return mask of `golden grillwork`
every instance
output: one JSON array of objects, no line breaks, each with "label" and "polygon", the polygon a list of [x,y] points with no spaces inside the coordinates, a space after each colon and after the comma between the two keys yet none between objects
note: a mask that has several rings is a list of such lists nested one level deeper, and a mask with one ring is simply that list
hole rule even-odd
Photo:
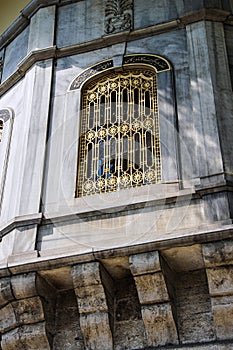
[{"label": "golden grillwork", "polygon": [[157,76],[154,71],[142,69],[134,71],[129,70],[119,73],[113,73],[91,83],[84,88],[82,97],[81,130],[80,135],[77,192],[77,197],[99,193],[110,192],[125,188],[140,186],[153,183],[161,182],[161,165],[158,108],[157,87]]}]

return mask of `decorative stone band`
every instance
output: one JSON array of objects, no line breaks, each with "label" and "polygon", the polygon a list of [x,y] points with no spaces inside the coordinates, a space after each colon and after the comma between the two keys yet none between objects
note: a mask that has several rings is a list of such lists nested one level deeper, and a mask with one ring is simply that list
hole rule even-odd
[{"label": "decorative stone band", "polygon": [[[164,23],[158,24],[145,28],[134,30],[130,32],[125,31],[102,37],[101,38],[78,44],[61,48],[55,46],[33,51],[31,51],[19,65],[17,70],[0,85],[0,97],[8,90],[23,77],[33,64],[44,59],[65,57],[73,55],[100,49],[114,44],[142,39],[147,37],[179,29],[195,22],[206,20],[221,22],[225,23],[229,25],[233,25],[233,21],[230,12],[218,9],[205,9],[193,12],[185,15],[175,20]],[[27,6],[18,19],[0,38],[0,49],[4,48],[11,41],[28,25],[29,19],[39,8],[48,5],[45,0],[42,1],[34,0]],[[60,0],[53,0],[50,4],[58,4]]]},{"label": "decorative stone band", "polygon": [[[145,65],[153,67],[157,73],[167,71],[171,69],[171,67],[169,63],[166,59],[156,55],[148,54],[138,54],[134,55],[125,55],[123,58],[123,66],[130,65]],[[108,70],[114,68],[114,64],[113,59],[111,59],[99,63],[86,69],[73,80],[68,90],[69,91],[80,89],[85,81],[94,76],[100,73]]]},{"label": "decorative stone band", "polygon": [[105,32],[106,34],[110,34],[132,29],[133,21],[133,0],[108,0],[106,1],[105,16]]},{"label": "decorative stone band", "polygon": [[107,70],[111,68],[113,68],[113,60],[111,59],[97,64],[89,68],[84,71],[73,80],[69,89],[70,91],[75,90],[80,88],[84,82],[93,76],[97,74]]}]

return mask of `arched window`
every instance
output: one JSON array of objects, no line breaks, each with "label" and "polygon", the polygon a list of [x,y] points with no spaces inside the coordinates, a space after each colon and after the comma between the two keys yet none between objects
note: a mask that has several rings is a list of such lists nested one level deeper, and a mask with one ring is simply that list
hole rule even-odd
[{"label": "arched window", "polygon": [[85,85],[82,92],[82,111],[81,116],[77,190],[75,194],[79,197],[96,193],[104,193],[126,188],[136,187],[161,181],[161,165],[160,142],[158,112],[157,77],[156,71],[148,68],[139,68],[132,70],[128,68],[118,72],[111,72]]}]

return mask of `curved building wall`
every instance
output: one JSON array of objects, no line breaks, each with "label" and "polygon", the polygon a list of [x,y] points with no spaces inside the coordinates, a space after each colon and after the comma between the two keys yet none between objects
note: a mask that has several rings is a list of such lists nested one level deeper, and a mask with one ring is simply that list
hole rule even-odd
[{"label": "curved building wall", "polygon": [[[3,133],[0,154],[4,161],[0,162],[0,201],[1,218],[0,235],[0,282],[6,292],[1,292],[2,337],[1,346],[3,350],[20,346],[25,349],[38,348],[38,334],[43,334],[43,349],[68,349],[69,343],[75,349],[135,349],[180,347],[203,349],[230,349],[232,345],[232,320],[224,317],[232,310],[231,270],[232,194],[232,109],[232,1],[148,1],[106,1],[102,0],[54,1],[31,1],[17,20],[0,38],[1,77],[0,92],[0,118],[3,122]],[[153,184],[76,198],[77,174],[79,151],[82,86],[105,74],[127,70],[127,58],[131,55],[131,70],[146,66],[157,74],[157,85],[162,173],[161,183]],[[160,56],[170,67],[162,72],[151,63],[151,58]],[[12,127],[4,125],[4,110],[11,111]],[[30,319],[18,315],[21,303],[29,311]],[[123,7],[118,14],[113,15],[113,4]],[[71,328],[67,323],[67,307],[71,312]],[[228,282],[216,283],[222,274]],[[71,89],[71,83],[81,81],[77,88]],[[106,61],[111,63],[111,67],[103,68]],[[187,307],[192,300],[194,307]],[[36,304],[39,311],[35,315]]]}]

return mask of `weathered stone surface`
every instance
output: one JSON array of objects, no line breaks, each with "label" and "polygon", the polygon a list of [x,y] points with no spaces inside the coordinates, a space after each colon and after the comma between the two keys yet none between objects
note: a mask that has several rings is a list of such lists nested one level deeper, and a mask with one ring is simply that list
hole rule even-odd
[{"label": "weathered stone surface", "polygon": [[9,304],[7,305],[1,309],[0,310],[0,329],[1,333],[3,333],[15,327],[16,325],[16,319],[15,315],[14,310],[11,304]]},{"label": "weathered stone surface", "polygon": [[135,277],[135,281],[137,288],[138,293],[140,302],[142,304],[148,304],[162,302],[169,301],[169,297],[167,292],[167,288],[165,283],[164,278],[162,273],[153,273],[155,274],[151,274],[139,276]]},{"label": "weathered stone surface", "polygon": [[226,241],[212,242],[214,243],[203,244],[202,247],[203,255],[206,267],[214,267],[233,263],[233,241],[231,240],[224,240]]},{"label": "weathered stone surface", "polygon": [[114,334],[113,332],[114,340],[114,348],[119,350],[124,349],[140,349],[147,345],[146,340],[145,327],[142,318],[141,312],[141,308],[139,300],[137,291],[133,277],[129,275],[123,279],[115,281],[116,290],[115,294],[114,303],[114,310],[115,308],[114,317]]},{"label": "weathered stone surface", "polygon": [[232,333],[233,327],[233,296],[228,296],[224,297],[218,297],[212,298],[212,305],[213,315],[215,326],[217,338],[218,339],[220,340],[233,339],[233,331]]},{"label": "weathered stone surface", "polygon": [[85,349],[90,350],[113,350],[112,340],[112,336],[109,325],[109,320],[107,312],[100,313],[97,312],[89,314],[80,314],[80,323],[84,338]]},{"label": "weathered stone surface", "polygon": [[142,317],[144,322],[149,346],[160,346],[168,344],[177,344],[178,342],[176,328],[172,313],[171,306],[167,303],[162,304],[158,304],[147,306],[142,306]]},{"label": "weathered stone surface", "polygon": [[66,349],[75,350],[83,350],[84,348],[83,336],[80,327],[79,315],[77,301],[74,290],[69,290],[67,291],[62,291],[58,293],[57,297],[55,326],[53,342],[53,350],[62,350]]},{"label": "weathered stone surface", "polygon": [[227,267],[221,267],[209,269],[207,269],[207,274],[209,286],[210,295],[212,296],[231,295],[233,294],[233,269],[232,265]]},{"label": "weathered stone surface", "polygon": [[33,271],[32,273],[19,275],[13,276],[11,279],[12,290],[14,295],[16,299],[21,299],[31,297],[37,295],[36,286],[36,275]]},{"label": "weathered stone surface", "polygon": [[181,343],[185,344],[195,342],[204,342],[213,341],[215,338],[215,333],[214,324],[211,306],[211,302],[208,289],[208,285],[205,270],[200,270],[180,273],[176,274],[175,283],[174,308],[175,306],[176,314],[177,326]]},{"label": "weathered stone surface", "polygon": [[131,322],[121,322],[121,324],[116,325],[114,332],[114,337],[116,340],[114,344],[114,349],[116,350],[129,349],[144,349],[146,345],[146,338],[143,321],[141,320],[131,320]]},{"label": "weathered stone surface", "polygon": [[85,347],[88,350],[100,350],[104,349],[109,350],[113,348],[113,342],[111,330],[106,297],[103,285],[102,285],[99,262],[93,262],[91,263],[81,264],[73,266],[71,273],[72,273],[78,305],[79,305],[80,319],[80,326],[83,334]]},{"label": "weathered stone surface", "polygon": [[161,270],[158,251],[153,251],[155,252],[142,253],[144,254],[131,255],[129,258],[131,271],[134,276],[142,274],[149,273],[157,272]]},{"label": "weathered stone surface", "polygon": [[100,276],[99,265],[98,263],[87,263],[85,264],[81,264],[73,266],[72,271],[73,280],[75,288],[101,284],[101,280]]},{"label": "weathered stone surface", "polygon": [[47,340],[45,329],[45,323],[38,323],[34,325],[29,325],[17,328],[9,332],[2,335],[2,350],[16,350],[14,349],[23,350],[49,350],[51,349]]},{"label": "weathered stone surface", "polygon": [[12,294],[11,286],[10,282],[10,278],[4,278],[0,279],[0,306],[2,306],[6,304],[8,302],[14,299],[14,298]]},{"label": "weathered stone surface", "polygon": [[1,332],[5,333],[6,332],[18,326],[32,323],[36,323],[44,320],[44,315],[41,302],[39,297],[33,297],[35,298],[30,298],[12,302],[1,309],[0,310],[0,326]]},{"label": "weathered stone surface", "polygon": [[44,320],[44,314],[41,301],[39,297],[32,297],[34,298],[29,298],[13,302],[12,301],[12,306],[14,310],[16,319],[16,322],[21,325],[21,324],[25,324],[36,323]]},{"label": "weathered stone surface", "polygon": [[99,312],[108,311],[108,308],[106,303],[106,299],[103,287],[102,285],[89,285],[91,286],[76,288],[75,290],[78,302],[79,307],[79,311],[82,313],[88,313],[97,311]]}]

